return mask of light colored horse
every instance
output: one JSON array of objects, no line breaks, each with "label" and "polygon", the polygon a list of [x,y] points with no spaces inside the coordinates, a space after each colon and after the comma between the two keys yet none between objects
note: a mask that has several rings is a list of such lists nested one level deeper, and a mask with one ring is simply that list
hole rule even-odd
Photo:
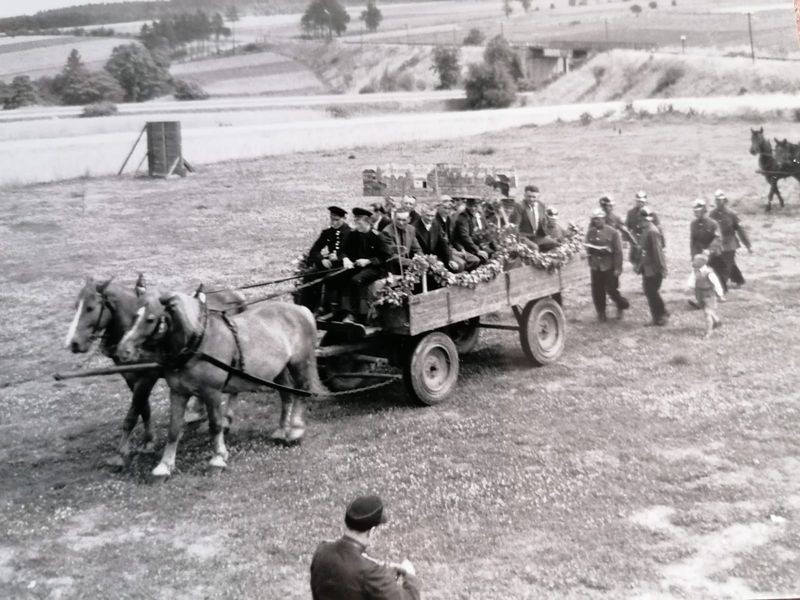
[{"label": "light colored horse", "polygon": [[[189,396],[196,395],[206,404],[214,455],[209,463],[212,467],[225,468],[228,457],[223,430],[220,424],[220,405],[223,392],[262,391],[263,386],[233,375],[201,358],[203,353],[227,365],[238,365],[249,375],[316,394],[325,394],[318,375],[315,351],[316,341],[316,324],[311,312],[306,307],[280,302],[271,302],[237,315],[224,317],[222,313],[209,310],[203,299],[179,293],[160,295],[148,291],[135,322],[118,346],[118,356],[125,361],[135,360],[143,347],[156,343],[166,359],[164,376],[170,389],[171,415],[168,442],[161,460],[152,473],[157,477],[168,477],[174,469],[177,447],[182,433],[184,409]],[[282,408],[279,427],[270,435],[275,441],[294,443],[301,441],[305,430],[305,400],[281,390]]]},{"label": "light colored horse", "polygon": [[[99,351],[117,364],[121,362],[116,355],[117,345],[135,321],[140,302],[139,296],[146,290],[143,274],[139,274],[134,289],[129,289],[111,279],[99,282],[88,276],[75,302],[76,311],[65,339],[65,346],[74,353],[87,353],[96,340],[100,338]],[[154,452],[154,438],[151,419],[150,393],[161,374],[160,368],[147,371],[121,374],[132,393],[130,406],[122,425],[122,432],[116,454],[105,461],[109,466],[120,468],[126,464],[131,454],[131,436],[140,416],[144,427],[144,452]],[[225,290],[212,297],[211,304],[219,309],[243,304],[245,298],[241,293]],[[147,362],[157,360],[157,353],[143,349],[140,355],[141,360]],[[226,415],[229,422],[233,419],[229,408]],[[195,420],[203,419],[202,415],[197,415]]]}]

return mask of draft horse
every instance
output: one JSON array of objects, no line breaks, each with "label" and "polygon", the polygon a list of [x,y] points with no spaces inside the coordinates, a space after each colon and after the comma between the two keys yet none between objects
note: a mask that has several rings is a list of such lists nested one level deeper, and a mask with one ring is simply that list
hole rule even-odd
[{"label": "draft horse", "polygon": [[[87,277],[75,303],[75,313],[65,340],[66,347],[74,353],[87,353],[96,340],[100,338],[99,351],[117,364],[121,362],[116,355],[117,347],[126,332],[135,322],[140,301],[139,297],[146,291],[144,276],[140,273],[133,289],[129,289],[111,279],[104,281],[96,281],[91,277]],[[110,466],[120,468],[126,464],[131,454],[130,437],[140,417],[144,428],[144,452],[154,452],[154,438],[151,419],[150,394],[161,373],[160,369],[129,373],[123,373],[122,376],[132,393],[130,406],[122,425],[122,432],[116,454],[105,461]],[[226,291],[214,296],[213,305],[221,308],[243,304],[244,296],[238,292]],[[157,353],[143,349],[140,356],[143,361],[156,361]]]},{"label": "draft horse", "polygon": [[751,129],[751,139],[750,154],[758,156],[759,171],[763,174],[770,186],[766,211],[771,211],[772,207],[772,199],[776,194],[780,202],[780,206],[784,208],[784,200],[780,193],[778,186],[778,181],[792,175],[791,170],[791,165],[782,164],[773,153],[772,145],[764,136],[763,126],[757,130]]},{"label": "draft horse", "polygon": [[[258,379],[320,395],[325,393],[318,374],[316,359],[316,324],[311,312],[305,307],[282,302],[272,302],[236,315],[209,309],[202,293],[194,297],[180,293],[159,294],[148,290],[134,323],[119,344],[117,354],[124,361],[136,360],[143,348],[157,347],[164,365],[164,375],[170,390],[170,424],[167,444],[160,462],[153,471],[153,477],[168,477],[174,469],[177,447],[182,434],[184,410],[189,397],[194,394],[205,404],[209,418],[209,430],[214,452],[209,464],[213,468],[225,468],[229,454],[224,443],[224,432],[220,422],[221,394],[263,390],[264,386],[222,368],[230,366]],[[287,444],[300,442],[305,432],[305,401],[289,391],[280,389],[282,407],[279,427],[270,434],[273,440]]]}]

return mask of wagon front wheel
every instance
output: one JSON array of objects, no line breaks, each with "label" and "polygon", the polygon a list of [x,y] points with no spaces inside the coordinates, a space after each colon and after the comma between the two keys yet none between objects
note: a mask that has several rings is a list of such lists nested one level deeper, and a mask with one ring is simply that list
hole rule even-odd
[{"label": "wagon front wheel", "polygon": [[404,370],[404,381],[411,397],[422,405],[435,405],[447,399],[452,393],[456,387],[459,371],[459,357],[455,344],[449,336],[441,332],[433,332],[424,336],[417,342],[406,363]]},{"label": "wagon front wheel", "polygon": [[528,303],[522,313],[520,321],[520,335],[523,352],[530,363],[535,366],[543,366],[551,364],[559,359],[564,349],[566,337],[566,320],[561,306],[552,298],[546,298],[536,301],[532,301]]}]

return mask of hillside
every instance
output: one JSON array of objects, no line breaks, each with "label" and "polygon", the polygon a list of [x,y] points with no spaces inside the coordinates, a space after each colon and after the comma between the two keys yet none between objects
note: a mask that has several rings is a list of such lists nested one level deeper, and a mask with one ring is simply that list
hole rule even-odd
[{"label": "hillside", "polygon": [[575,102],[588,102],[635,98],[734,95],[746,93],[794,93],[800,90],[800,70],[797,62],[764,60],[753,63],[750,58],[738,57],[723,58],[700,55],[677,55],[624,50],[616,50],[597,55],[580,68],[562,77],[535,95],[535,102],[545,104]]}]

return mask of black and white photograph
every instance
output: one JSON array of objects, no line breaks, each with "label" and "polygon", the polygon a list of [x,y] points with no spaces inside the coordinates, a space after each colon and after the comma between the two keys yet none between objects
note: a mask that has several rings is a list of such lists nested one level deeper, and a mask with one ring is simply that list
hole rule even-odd
[{"label": "black and white photograph", "polygon": [[121,599],[414,600],[800,599],[800,26],[800,0],[135,0],[0,0],[0,422],[0,598],[17,600]]}]

